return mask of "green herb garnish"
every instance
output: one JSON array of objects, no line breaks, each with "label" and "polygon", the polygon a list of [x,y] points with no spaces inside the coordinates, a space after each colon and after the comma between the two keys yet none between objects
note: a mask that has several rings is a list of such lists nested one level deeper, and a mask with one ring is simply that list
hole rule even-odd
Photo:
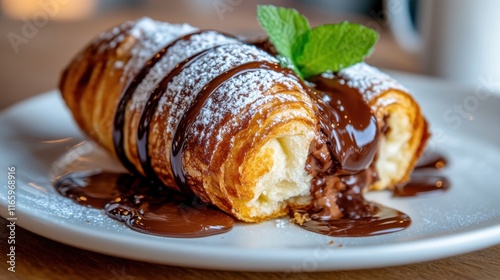
[{"label": "green herb garnish", "polygon": [[318,26],[311,29],[307,19],[296,10],[268,5],[259,5],[257,9],[257,17],[260,24],[268,35],[271,42],[279,54],[278,58],[284,66],[292,69],[303,79],[326,72],[335,72],[362,61],[366,57],[370,55],[379,36],[377,32],[362,25],[346,22]]}]

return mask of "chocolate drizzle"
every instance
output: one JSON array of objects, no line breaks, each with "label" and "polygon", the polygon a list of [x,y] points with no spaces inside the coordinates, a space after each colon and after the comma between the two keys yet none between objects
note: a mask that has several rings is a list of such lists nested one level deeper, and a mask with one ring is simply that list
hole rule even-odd
[{"label": "chocolate drizzle", "polygon": [[[282,68],[278,64],[264,61],[255,61],[239,65],[219,75],[208,83],[197,93],[194,101],[182,117],[176,128],[172,142],[170,158],[171,167],[177,186],[185,195],[194,196],[189,184],[189,176],[184,169],[182,161],[187,139],[187,134],[207,99],[225,82],[232,78],[250,71],[265,69],[282,73],[300,83],[317,105],[322,135],[312,149],[316,151],[306,167],[314,176],[312,191],[316,200],[311,216],[323,220],[344,217],[358,218],[371,216],[381,211],[378,207],[364,200],[362,193],[364,187],[372,182],[376,176],[370,167],[378,147],[379,133],[376,118],[357,90],[349,89],[349,94],[333,87],[331,81],[323,77],[316,77],[310,81],[315,87],[310,87],[303,82],[289,69]],[[148,99],[139,121],[137,148],[142,169],[148,178],[160,182],[152,167],[148,149],[149,126],[159,101],[172,79],[195,61],[217,47],[212,47],[196,54],[179,63],[156,87]],[[147,63],[124,92],[115,121],[115,147],[125,165],[130,164],[123,150],[123,127],[125,106],[140,83],[150,70],[173,45],[180,40],[187,40],[194,34],[189,34],[174,41],[164,48]],[[262,45],[266,51],[270,46]]]},{"label": "chocolate drizzle", "polygon": [[345,218],[336,220],[310,220],[301,225],[304,228],[310,231],[330,236],[341,237],[357,237],[372,236],[391,233],[403,230],[412,224],[409,216],[401,212],[377,203],[369,203],[378,211],[370,216],[353,219],[349,219]]},{"label": "chocolate drizzle", "polygon": [[159,185],[154,185],[140,177],[128,174],[112,173],[96,170],[92,171],[74,171],[56,179],[54,186],[58,192],[82,205],[104,210],[106,214],[112,218],[122,222],[130,228],[139,232],[170,237],[200,237],[223,233],[229,231],[235,223],[233,219],[219,210],[212,207],[195,199],[191,200],[174,191]]},{"label": "chocolate drizzle", "polygon": [[332,166],[328,173],[340,175],[349,174],[355,174],[367,169],[373,161],[378,148],[379,136],[379,130],[377,126],[377,120],[371,109],[366,103],[359,92],[355,89],[346,86],[341,89],[337,88],[333,79],[321,76],[309,80],[315,84],[314,88],[316,92],[318,108],[321,116],[320,121],[323,132],[327,138],[327,144],[338,165],[339,166]]},{"label": "chocolate drizzle", "polygon": [[[181,41],[186,41],[195,35],[214,31],[206,30],[202,30],[185,35],[173,41],[156,53],[143,67],[129,84],[125,88],[117,106],[114,122],[113,131],[113,142],[116,155],[127,170],[135,174],[140,174],[135,166],[131,163],[126,154],[124,147],[124,128],[126,108],[127,105],[137,88],[154,66],[165,56],[169,49]],[[149,160],[143,160],[144,156],[144,150],[147,154],[147,146],[143,149],[139,149],[142,166],[148,177],[149,175],[152,180],[157,180],[157,175],[151,171],[150,164],[146,164]],[[158,99],[162,96],[152,97],[148,101],[146,108],[151,107],[151,102],[158,102],[151,99]],[[141,117],[142,130],[149,131],[149,126],[143,124],[143,117]],[[155,106],[150,110],[153,110],[157,107]]]},{"label": "chocolate drizzle", "polygon": [[[182,70],[186,68],[195,61],[210,52],[215,50],[223,45],[219,45],[204,50],[186,59],[180,63],[164,78],[159,83],[151,94],[142,113],[138,129],[138,140],[137,145],[140,162],[145,174],[149,178],[153,178],[160,182],[151,164],[151,159],[149,155],[149,150],[148,146],[149,138],[149,126],[158,105],[160,99],[162,95],[166,90],[169,84],[175,76],[179,75]],[[186,194],[192,195],[193,194],[188,187],[184,187],[184,185],[178,184],[180,190]]]},{"label": "chocolate drizzle", "polygon": [[418,162],[415,168],[417,170],[422,170],[427,169],[436,170],[441,169],[447,166],[448,162],[446,158],[442,155],[438,153],[433,153],[425,152]]},{"label": "chocolate drizzle", "polygon": [[439,175],[436,171],[446,167],[447,161],[444,156],[436,153],[424,153],[423,157],[420,160],[411,176],[410,181],[394,188],[393,192],[393,196],[398,197],[430,196],[433,196],[441,194],[449,189],[450,183],[446,176]]},{"label": "chocolate drizzle", "polygon": [[[227,70],[210,81],[198,92],[192,92],[196,97],[180,120],[175,130],[170,151],[170,162],[176,185],[183,194],[170,190],[162,184],[152,165],[149,149],[149,137],[150,125],[162,97],[172,80],[185,69],[204,56],[229,42],[204,49],[181,61],[159,82],[151,93],[141,114],[137,132],[137,151],[142,170],[147,179],[129,174],[119,174],[97,171],[75,171],[58,178],[54,184],[58,192],[83,205],[103,209],[107,215],[140,232],[173,237],[197,237],[226,232],[232,227],[234,221],[227,215],[204,203],[200,203],[189,186],[189,176],[183,166],[183,157],[190,129],[206,102],[226,81],[246,73],[263,69],[278,72],[298,82],[308,94],[315,104],[320,122],[318,135],[311,145],[306,170],[312,175],[311,190],[314,202],[307,211],[300,209],[292,212],[307,218],[301,226],[307,230],[332,236],[370,236],[398,231],[410,226],[411,220],[407,215],[398,211],[364,199],[363,191],[377,179],[374,163],[381,136],[389,131],[389,127],[385,124],[386,118],[379,124],[373,112],[357,89],[341,85],[333,77],[317,76],[305,83],[291,71],[273,62],[255,61],[244,63]],[[151,70],[167,53],[169,49],[181,41],[188,41],[194,35],[214,31],[204,30],[185,35],[166,45],[149,60],[125,88],[119,101],[114,119],[113,142],[116,154],[125,167],[136,175],[141,173],[128,158],[124,146],[124,131],[126,108],[134,93]],[[394,194],[399,196],[414,195],[425,189],[429,182],[414,181],[395,190]],[[448,181],[438,176],[431,177],[427,176],[424,180],[440,181],[442,185],[434,184],[435,188],[447,189]],[[275,50],[268,41],[262,41],[254,44],[275,56]],[[445,160],[424,164],[422,168],[444,166]],[[83,83],[91,78],[92,71],[82,75],[79,82]]]},{"label": "chocolate drizzle", "polygon": [[414,172],[411,176],[410,181],[404,185],[395,187],[393,191],[393,196],[398,197],[430,196],[434,196],[442,193],[448,190],[450,185],[449,181],[446,177],[432,174],[428,174],[420,172]]},{"label": "chocolate drizzle", "polygon": [[313,176],[311,191],[314,198],[311,208],[307,211],[300,210],[294,212],[294,216],[298,215],[302,217],[301,227],[311,231],[332,236],[369,236],[389,233],[402,230],[411,225],[411,220],[406,214],[379,204],[365,200],[363,193],[367,187],[377,180],[374,164],[381,134],[377,120],[373,112],[357,90],[337,83],[334,76],[318,76],[310,80],[314,85],[312,98],[316,101],[319,113],[322,136],[318,137],[311,145],[306,168]]},{"label": "chocolate drizzle", "polygon": [[123,188],[123,186],[128,186],[127,182],[122,179],[126,177],[115,176],[110,173],[102,173],[98,170],[88,170],[84,171],[74,171],[55,180],[54,186],[59,193],[69,198],[82,205],[100,209],[104,208],[107,203],[120,194],[119,188]]},{"label": "chocolate drizzle", "polygon": [[182,162],[182,158],[186,145],[186,134],[202,108],[208,98],[225,82],[232,78],[248,72],[264,69],[280,72],[284,74],[288,74],[292,72],[285,70],[275,63],[264,61],[254,61],[239,65],[219,75],[208,83],[198,94],[188,110],[186,111],[178,125],[173,138],[170,158],[171,166],[177,186],[185,193],[192,193],[188,183],[188,176],[185,171]]},{"label": "chocolate drizzle", "polygon": [[306,168],[313,176],[311,192],[315,198],[313,206],[310,212],[311,217],[324,220],[329,219],[335,220],[343,218],[368,217],[373,215],[378,211],[377,207],[365,201],[362,195],[364,189],[376,180],[376,174],[372,166],[378,147],[380,134],[375,116],[358,91],[346,86],[339,88],[332,78],[317,76],[310,81],[314,83],[314,89],[320,117],[321,129],[323,135],[311,144],[310,153],[307,163]]}]

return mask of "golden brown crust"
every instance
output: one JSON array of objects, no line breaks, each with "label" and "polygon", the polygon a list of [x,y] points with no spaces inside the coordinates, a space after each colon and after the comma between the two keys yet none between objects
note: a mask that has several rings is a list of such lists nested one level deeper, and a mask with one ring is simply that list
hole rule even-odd
[{"label": "golden brown crust", "polygon": [[[393,138],[403,137],[404,134],[409,136],[398,152],[399,156],[397,162],[398,166],[397,173],[393,176],[388,176],[380,180],[370,187],[371,190],[391,189],[395,186],[404,183],[408,181],[412,172],[426,145],[429,135],[427,123],[422,114],[420,107],[412,97],[406,92],[399,90],[389,90],[373,99],[370,104],[374,110],[380,125],[378,126],[383,126],[387,122],[401,123],[401,130],[397,130],[393,127],[399,126],[397,124],[389,125],[390,128],[383,137],[389,146]],[[383,161],[378,166],[379,169],[383,169]],[[391,100],[390,104],[384,104],[384,101]],[[407,123],[402,122],[406,118]],[[381,170],[377,172],[383,173]]]},{"label": "golden brown crust", "polygon": [[[190,189],[205,202],[211,203],[241,220],[255,222],[286,215],[290,204],[298,207],[310,204],[310,175],[303,169],[311,141],[319,131],[319,122],[314,103],[300,83],[279,72],[261,69],[233,76],[213,92],[201,109],[198,116],[186,132],[186,147],[182,160]],[[152,55],[177,38],[195,30],[194,28],[142,20],[141,22],[129,22],[100,36],[71,62],[61,78],[60,87],[62,95],[80,128],[95,142],[117,157],[113,141],[113,127],[118,105],[124,91]],[[200,51],[211,49],[203,59],[181,71],[163,92],[149,126],[149,155],[154,172],[165,185],[176,188],[170,155],[174,134],[182,117],[192,105],[195,93],[202,91],[203,86],[223,72],[249,61],[268,61],[275,62],[275,58],[251,46],[219,34],[201,33],[186,40],[201,40],[192,45],[200,45],[199,49],[188,50],[179,43],[177,53],[170,54],[169,59],[159,61],[164,67],[151,72],[139,87],[125,107],[124,148],[127,159],[140,173],[144,174],[138,152],[137,130],[147,101],[156,84],[181,62]],[[387,89],[359,91],[374,111],[381,127],[388,121],[391,131],[385,137],[388,146],[401,133],[410,136],[400,144],[404,146],[404,157],[396,157],[381,151],[377,160],[379,179],[370,189],[384,189],[407,180],[428,139],[427,126],[418,105],[406,91],[390,83]],[[347,86],[358,78],[339,73],[339,86]],[[394,172],[385,170],[386,162],[398,165]],[[211,66],[216,59],[210,57],[211,53],[227,64]],[[154,28],[172,30],[173,34],[159,33]],[[207,43],[218,40],[229,46],[219,46]],[[163,41],[157,43],[155,34],[164,34]],[[400,118],[407,121],[400,124]]]},{"label": "golden brown crust", "polygon": [[[270,140],[293,135],[305,135],[311,139],[318,129],[314,107],[306,92],[299,83],[279,72],[261,69],[233,77],[212,94],[200,114],[207,114],[211,127],[200,127],[204,122],[203,117],[197,118],[187,134],[183,163],[191,190],[204,201],[211,203],[242,220],[255,222],[286,214],[287,202],[283,201],[269,212],[261,213],[247,202],[259,198],[255,185],[277,163],[272,160],[273,149],[264,147]],[[141,68],[128,69],[142,42],[134,36],[134,24],[128,23],[120,26],[122,39],[111,44],[102,36],[89,46],[71,62],[62,76],[60,87],[62,95],[80,128],[94,141],[108,150],[111,154],[116,155],[113,140],[113,123],[119,101],[126,87]],[[185,72],[200,73],[193,78],[194,83],[172,81],[170,87],[183,88],[177,92],[166,90],[150,123],[148,147],[153,169],[164,184],[175,187],[170,159],[172,141],[178,122],[189,107],[196,84],[202,83],[210,69],[196,69],[193,63],[192,69],[188,68],[180,72],[179,77]],[[135,95],[126,107],[124,133],[124,149],[127,159],[143,174],[137,150],[137,129],[146,102],[134,102]],[[256,48],[237,41],[232,43],[234,62],[232,66],[255,60],[274,61],[273,57]],[[239,58],[238,49],[246,56]],[[164,45],[158,45],[156,52]],[[162,77],[170,72],[165,70]],[[221,115],[217,110],[225,110]],[[236,90],[231,84],[238,85]]]}]

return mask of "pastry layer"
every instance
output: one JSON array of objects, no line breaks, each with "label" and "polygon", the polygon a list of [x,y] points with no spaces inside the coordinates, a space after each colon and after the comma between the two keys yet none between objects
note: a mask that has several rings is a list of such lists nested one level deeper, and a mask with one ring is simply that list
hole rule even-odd
[{"label": "pastry layer", "polygon": [[[100,35],[72,61],[63,74],[60,84],[61,93],[79,126],[90,138],[116,156],[131,170],[179,190],[187,188],[205,202],[210,203],[241,220],[255,222],[286,215],[291,207],[296,209],[307,207],[312,203],[311,186],[312,176],[305,168],[309,155],[311,143],[321,137],[320,120],[321,116],[309,90],[298,78],[281,69],[276,58],[255,46],[215,31],[201,31],[191,26],[170,24],[144,18],[134,22],[127,22]],[[382,133],[375,164],[377,179],[368,189],[385,189],[407,180],[428,138],[426,125],[416,101],[397,82],[364,63],[360,63],[333,75],[339,89],[356,89],[372,109]],[[179,162],[173,160],[174,146],[182,144]],[[117,126],[117,120],[122,120],[123,127]],[[142,128],[145,137],[139,136]],[[175,135],[182,135],[181,142]]]}]

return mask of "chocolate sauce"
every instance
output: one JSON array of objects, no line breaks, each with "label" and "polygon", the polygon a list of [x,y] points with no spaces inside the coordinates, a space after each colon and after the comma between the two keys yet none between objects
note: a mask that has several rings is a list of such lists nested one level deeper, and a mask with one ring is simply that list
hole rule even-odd
[{"label": "chocolate sauce", "polygon": [[410,181],[405,184],[395,187],[393,191],[393,197],[433,196],[441,194],[449,189],[450,183],[447,178],[435,172],[443,168],[447,165],[447,160],[443,155],[436,153],[424,153],[424,154],[416,166],[414,171],[411,176]]},{"label": "chocolate sauce", "polygon": [[54,186],[59,193],[72,199],[76,202],[83,205],[104,210],[108,216],[122,222],[132,229],[144,233],[170,237],[200,237],[223,233],[229,231],[234,224],[234,220],[219,210],[197,200],[190,200],[178,193],[163,186],[155,185],[137,176],[121,173],[112,173],[96,170],[92,171],[74,171],[56,179]]},{"label": "chocolate sauce", "polygon": [[410,217],[403,213],[383,205],[370,202],[371,207],[375,209],[374,213],[367,217],[351,218],[345,218],[334,220],[330,219],[326,220],[315,219],[304,222],[301,227],[307,230],[325,235],[339,237],[359,237],[372,236],[391,233],[403,230],[410,226],[411,222]]},{"label": "chocolate sauce", "polygon": [[[333,158],[327,166],[322,166],[321,174],[316,174],[315,178],[321,178],[313,183],[313,189],[317,201],[325,200],[322,205],[316,205],[313,217],[329,218],[350,217],[371,217],[379,210],[370,203],[366,202],[362,196],[362,191],[367,184],[373,181],[374,172],[365,172],[373,161],[378,146],[379,132],[376,119],[368,105],[364,101],[360,94],[353,89],[347,88],[340,90],[332,86],[332,81],[323,77],[317,77],[310,81],[315,84],[315,88],[310,88],[297,77],[289,69],[285,69],[274,63],[256,61],[240,65],[221,74],[206,85],[197,95],[191,106],[182,117],[177,127],[173,138],[170,158],[171,166],[177,186],[185,195],[194,196],[188,183],[188,176],[183,168],[182,159],[183,153],[186,147],[186,134],[208,98],[226,81],[236,76],[252,71],[263,69],[279,72],[298,81],[316,103],[318,108],[320,119],[320,124],[324,137],[321,143],[326,149],[321,156],[325,158]],[[139,123],[137,147],[140,161],[145,174],[149,178],[156,179],[157,175],[152,168],[148,150],[148,140],[149,126],[161,96],[172,79],[193,62],[214,48],[196,54],[182,62],[163,79],[151,94],[143,112]],[[137,87],[147,73],[175,41],[153,58],[141,71],[124,93],[120,104],[126,104]],[[122,122],[115,126],[115,140],[119,140],[122,134],[124,116],[116,118]],[[335,185],[340,189],[331,191],[329,182],[338,181]],[[334,205],[339,208],[336,213],[331,213],[333,206],[328,209],[327,205]],[[270,50],[269,44],[264,44],[260,47]],[[332,191],[335,195],[326,195],[323,193]],[[184,40],[190,38],[186,36],[177,40]],[[119,146],[119,141],[115,141],[115,145]]]},{"label": "chocolate sauce", "polygon": [[398,197],[432,196],[438,195],[448,190],[450,185],[449,181],[446,177],[417,171],[415,171],[411,176],[411,178],[409,182],[401,186],[396,186],[393,191],[393,196]]},{"label": "chocolate sauce", "polygon": [[170,158],[171,166],[177,186],[184,192],[191,192],[188,183],[188,179],[182,163],[182,159],[183,153],[186,147],[186,134],[198,115],[206,101],[222,84],[232,78],[248,72],[264,69],[280,72],[284,74],[290,74],[291,72],[286,69],[281,68],[278,64],[265,61],[254,61],[239,65],[219,75],[208,83],[198,94],[188,110],[186,111],[178,125],[173,138]]},{"label": "chocolate sauce", "polygon": [[[307,214],[312,220],[303,225],[307,230],[334,235],[340,235],[365,236],[400,230],[402,225],[409,226],[409,218],[400,212],[366,201],[363,196],[363,191],[370,185],[378,179],[373,164],[378,147],[380,135],[379,125],[373,112],[356,89],[338,83],[333,76],[317,76],[310,80],[314,85],[312,98],[318,104],[322,135],[311,144],[306,170],[313,176],[311,183],[311,192],[314,198],[313,203]],[[375,229],[378,222],[387,226],[384,230]],[[379,213],[385,213],[382,217]],[[390,220],[394,222],[382,222]]]},{"label": "chocolate sauce", "polygon": [[[138,73],[130,83],[126,86],[118,103],[113,126],[113,142],[116,155],[124,166],[131,172],[135,174],[139,174],[135,166],[129,161],[124,148],[124,128],[126,107],[136,89],[154,66],[164,57],[170,48],[179,42],[189,40],[192,36],[206,32],[210,30],[203,30],[201,31],[193,32],[178,38],[164,47],[149,60]],[[145,163],[147,175],[153,179],[157,179],[157,175],[150,171],[150,170]],[[149,99],[146,108],[151,107]],[[147,125],[143,130],[149,130]]]},{"label": "chocolate sauce", "polygon": [[433,153],[427,152],[422,155],[422,156],[418,162],[415,168],[415,169],[419,170],[426,169],[440,169],[445,167],[448,163],[447,164],[447,159],[442,155],[438,153]]},{"label": "chocolate sauce", "polygon": [[[352,237],[371,236],[396,232],[407,228],[411,223],[411,219],[404,213],[377,203],[371,202],[366,200],[363,195],[363,190],[368,186],[376,179],[372,168],[369,168],[359,174],[325,177],[318,177],[327,182],[335,182],[338,186],[334,189],[328,183],[324,184],[319,183],[315,178],[313,181],[313,195],[315,199],[313,206],[305,215],[310,219],[306,222],[299,225],[307,230],[331,236],[344,237]],[[318,190],[322,191],[318,195]]]},{"label": "chocolate sauce", "polygon": [[317,104],[320,111],[320,120],[323,132],[327,138],[327,144],[333,157],[339,165],[329,172],[339,175],[350,174],[355,174],[368,168],[373,161],[378,148],[379,136],[379,131],[376,117],[357,89],[346,86],[339,88],[337,83],[334,79],[323,76],[319,76],[309,80],[315,84],[314,88],[318,97]]},{"label": "chocolate sauce", "polygon": [[[136,231],[171,237],[197,237],[226,232],[231,228],[234,222],[230,217],[218,210],[197,201],[188,184],[189,178],[183,167],[182,160],[189,130],[206,101],[225,81],[248,72],[263,69],[279,72],[298,81],[317,105],[317,113],[320,120],[320,134],[311,145],[306,169],[314,178],[310,187],[315,201],[308,211],[298,210],[294,212],[313,218],[300,225],[307,230],[332,236],[369,236],[389,233],[405,229],[412,222],[408,216],[398,211],[364,199],[362,192],[378,178],[373,164],[379,144],[380,135],[391,129],[385,124],[378,124],[373,112],[356,89],[341,85],[332,77],[322,76],[315,77],[310,80],[312,87],[303,82],[290,70],[271,62],[254,61],[237,66],[221,74],[209,82],[197,95],[189,108],[182,117],[175,131],[170,156],[171,167],[178,187],[182,193],[175,192],[162,185],[151,165],[148,147],[149,127],[159,101],[172,79],[195,61],[219,46],[201,51],[181,62],[156,86],[145,106],[139,122],[137,148],[142,169],[150,181],[146,181],[137,176],[96,171],[70,173],[57,179],[54,186],[60,193],[83,205],[104,209],[108,216],[120,221]],[[149,60],[125,89],[119,102],[114,120],[113,141],[116,154],[127,169],[138,175],[138,170],[128,159],[124,149],[124,129],[126,106],[139,85],[156,63],[164,57],[169,49],[179,41],[189,40],[191,36],[208,31],[199,31],[179,38],[163,48]],[[430,181],[413,181],[400,190],[402,194],[410,193],[419,194],[415,189],[424,190]],[[433,176],[434,188],[445,188],[449,184],[439,176]],[[266,40],[255,45],[273,54],[276,50]],[[444,161],[423,164],[422,168],[441,166]],[[90,74],[83,74],[82,80],[90,80]]]},{"label": "chocolate sauce", "polygon": [[[325,137],[317,139],[311,146],[310,154],[306,168],[313,176],[311,192],[314,198],[314,202],[311,208],[305,214],[309,220],[301,225],[304,229],[333,236],[368,236],[389,233],[402,230],[411,225],[411,219],[405,214],[391,208],[365,200],[363,196],[363,190],[377,180],[377,175],[373,164],[378,147],[379,137],[389,132],[390,128],[387,124],[387,115],[379,124],[373,113],[357,90],[339,82],[332,76],[319,76],[310,81],[314,83],[317,95],[320,99],[317,103],[319,108],[322,125],[322,131]],[[446,165],[446,161],[441,155],[429,154],[421,160],[412,176],[412,180],[403,186],[397,186],[393,192],[394,196],[412,196],[433,195],[445,191],[449,186],[448,180],[442,176],[421,172],[430,168],[439,169]]]},{"label": "chocolate sauce", "polygon": [[[146,177],[154,179],[159,182],[160,182],[151,164],[151,158],[149,155],[149,131],[150,123],[158,106],[159,101],[172,79],[181,73],[181,71],[190,66],[194,62],[210,52],[211,52],[224,45],[219,45],[204,50],[195,54],[176,65],[176,67],[165,77],[159,83],[151,94],[142,113],[138,128],[138,135],[137,148],[140,161]],[[193,194],[189,187],[185,187],[184,185],[178,184],[180,190],[186,194],[193,195]]]},{"label": "chocolate sauce", "polygon": [[56,179],[54,186],[59,193],[69,198],[82,205],[102,209],[110,201],[114,198],[120,195],[119,186],[128,185],[119,177],[111,173],[103,173],[99,170],[89,170],[85,171],[74,171],[69,174]]}]

